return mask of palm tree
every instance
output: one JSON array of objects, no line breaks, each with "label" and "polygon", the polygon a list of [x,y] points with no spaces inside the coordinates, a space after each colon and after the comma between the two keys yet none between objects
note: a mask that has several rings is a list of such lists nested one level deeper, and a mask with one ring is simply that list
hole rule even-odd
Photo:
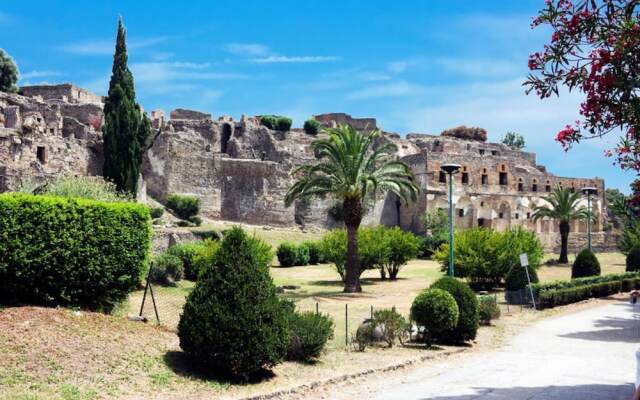
[{"label": "palm tree", "polygon": [[320,161],[314,165],[305,165],[295,170],[293,175],[299,175],[300,179],[294,183],[285,196],[285,205],[290,206],[295,200],[318,196],[332,196],[342,202],[343,218],[347,231],[347,250],[346,261],[345,292],[361,292],[358,247],[358,231],[363,215],[364,202],[380,191],[391,191],[406,203],[409,199],[416,201],[418,189],[414,182],[413,175],[409,167],[404,163],[393,158],[397,146],[387,142],[376,146],[375,141],[382,135],[378,129],[366,134],[359,132],[349,125],[342,125],[335,129],[323,130],[330,135],[327,139],[319,139],[312,142],[311,146]]},{"label": "palm tree", "polygon": [[561,250],[559,263],[568,263],[568,238],[570,231],[570,222],[580,219],[586,219],[589,217],[588,210],[583,206],[578,206],[581,196],[581,192],[573,192],[567,188],[556,187],[551,194],[543,199],[549,204],[538,206],[534,208],[532,217],[534,222],[546,217],[559,221],[559,228],[561,239]]}]

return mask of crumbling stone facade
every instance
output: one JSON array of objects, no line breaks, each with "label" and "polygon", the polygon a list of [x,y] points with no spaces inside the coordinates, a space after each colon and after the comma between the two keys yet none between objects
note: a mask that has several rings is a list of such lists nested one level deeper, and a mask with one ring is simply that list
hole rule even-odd
[{"label": "crumbling stone facade", "polygon": [[[282,132],[269,129],[261,125],[258,117],[242,116],[239,121],[226,116],[215,119],[210,114],[177,108],[166,121],[163,110],[150,112],[155,134],[144,160],[142,184],[148,194],[162,202],[171,193],[193,194],[201,199],[203,217],[262,225],[312,227],[325,228],[339,226],[340,222],[333,219],[328,211],[336,202],[330,198],[299,202],[288,208],[284,206],[285,193],[294,181],[293,170],[299,166],[314,163],[316,158],[309,144],[317,137],[298,129]],[[397,156],[411,166],[421,191],[417,203],[403,205],[393,194],[381,196],[368,205],[364,223],[396,226],[416,232],[422,232],[421,216],[427,209],[448,208],[446,179],[440,171],[440,165],[452,162],[462,164],[461,172],[455,176],[456,227],[465,228],[484,226],[501,230],[518,224],[536,232],[548,249],[559,246],[558,226],[554,221],[532,221],[531,214],[535,206],[544,203],[543,197],[557,185],[578,191],[587,186],[597,187],[598,193],[592,202],[597,221],[593,226],[595,247],[601,249],[615,248],[615,236],[608,228],[603,180],[557,177],[536,163],[535,154],[512,149],[502,144],[487,143],[482,134],[469,135],[463,126],[444,135],[408,134],[404,138],[394,133],[384,133],[381,140],[393,142],[397,147]],[[64,85],[23,87],[20,94],[0,93],[0,191],[11,190],[26,176],[42,177],[60,173],[100,175],[103,163],[100,127],[102,122],[102,98],[69,84]],[[354,118],[347,114],[334,113],[313,116],[326,128],[348,123],[359,129],[376,129],[378,124],[374,118]],[[584,247],[586,227],[582,221],[572,225],[571,245],[574,250]]]},{"label": "crumbling stone facade", "polygon": [[[72,85],[23,87],[20,94],[0,92],[0,191],[5,191],[17,187],[24,178],[41,178],[61,173],[84,175],[96,175],[101,173],[102,165],[102,142],[100,128],[102,117],[102,103],[95,102],[99,97]],[[32,94],[31,98],[22,94]]]}]

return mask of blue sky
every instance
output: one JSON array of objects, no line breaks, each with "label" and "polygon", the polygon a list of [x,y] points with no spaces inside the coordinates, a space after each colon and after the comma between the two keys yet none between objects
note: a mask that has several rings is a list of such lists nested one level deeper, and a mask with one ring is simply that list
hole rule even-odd
[{"label": "blue sky", "polygon": [[380,126],[389,131],[435,133],[462,124],[487,128],[491,141],[498,141],[509,129],[525,135],[528,150],[538,152],[538,162],[559,176],[604,177],[607,186],[627,191],[634,174],[621,172],[602,152],[616,142],[614,137],[586,142],[566,153],[553,140],[557,131],[578,117],[579,94],[563,93],[560,98],[542,101],[533,96],[526,96],[521,85],[527,73],[528,54],[541,48],[550,32],[530,29],[529,22],[544,0],[389,1],[317,0],[241,1],[137,2],[25,1],[0,3],[0,45],[16,59],[22,74],[21,84],[72,82],[104,95],[109,77],[118,14],[123,16],[128,33],[129,61],[136,80],[137,97],[146,110],[188,108],[211,112],[215,117],[225,114],[238,118],[243,114],[283,114],[293,117],[296,127],[312,114],[343,111],[358,117],[376,117]]}]

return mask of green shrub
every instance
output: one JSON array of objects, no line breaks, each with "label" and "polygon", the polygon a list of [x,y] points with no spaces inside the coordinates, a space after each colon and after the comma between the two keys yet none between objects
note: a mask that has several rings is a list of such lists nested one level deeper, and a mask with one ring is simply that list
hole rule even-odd
[{"label": "green shrub", "polygon": [[265,115],[260,117],[260,121],[262,125],[270,129],[275,130],[282,131],[286,131],[290,130],[292,123],[292,119],[287,117],[275,115]]},{"label": "green shrub", "polygon": [[151,218],[155,220],[156,219],[161,218],[164,213],[164,208],[160,207],[152,207],[151,206],[150,211]]},{"label": "green shrub", "polygon": [[279,263],[281,267],[291,267],[296,265],[297,257],[297,246],[290,242],[283,242],[278,246],[277,251],[277,256]]},{"label": "green shrub", "polygon": [[197,215],[199,211],[200,207],[200,201],[198,197],[189,195],[170,194],[167,198],[167,207],[173,211],[180,218],[186,220],[193,216]]},{"label": "green shrub", "polygon": [[18,194],[1,194],[0,199],[0,303],[30,303],[51,306],[66,306],[108,311],[127,297],[128,293],[137,287],[147,271],[151,238],[149,207],[131,203],[109,203],[92,200]]},{"label": "green shrub", "polygon": [[425,339],[429,345],[432,339],[438,337],[443,333],[454,329],[458,323],[459,311],[457,304],[453,296],[447,292],[441,289],[431,288],[422,291],[414,300],[411,307],[411,319],[415,321],[417,325],[425,329]]},{"label": "green shrub", "polygon": [[202,244],[196,247],[196,252],[192,258],[191,268],[188,276],[185,270],[186,279],[197,280],[200,273],[207,265],[211,265],[220,246],[219,242],[209,239],[204,239]]},{"label": "green shrub", "polygon": [[187,220],[196,227],[201,225],[202,224],[202,220],[199,216],[195,215],[191,216],[187,219]]},{"label": "green shrub", "polygon": [[183,278],[184,274],[183,260],[175,255],[166,252],[158,255],[159,256],[154,257],[149,274],[149,280],[156,283],[172,285]]},{"label": "green shrub", "polygon": [[210,239],[210,240],[214,240],[216,241],[221,239],[222,235],[218,232],[215,230],[198,230],[192,232],[194,235],[203,240]]},{"label": "green shrub", "polygon": [[259,265],[264,266],[262,267],[267,268],[271,266],[274,257],[274,253],[270,245],[264,241],[254,236],[249,238],[249,242],[253,252]]},{"label": "green shrub", "polygon": [[[472,285],[489,289],[503,281],[506,277],[510,269],[515,265],[519,265],[519,254],[528,253],[530,271],[539,267],[543,254],[543,247],[535,234],[520,227],[515,227],[504,232],[500,232],[485,228],[477,228],[455,232],[455,276],[469,279]],[[443,272],[448,269],[448,257],[449,247],[447,242],[433,254],[433,258],[441,263]]]},{"label": "green shrub", "polygon": [[365,352],[366,347],[370,346],[373,341],[374,326],[372,322],[366,322],[359,325],[357,329],[354,337],[352,337],[352,343],[356,351]]},{"label": "green shrub", "polygon": [[290,342],[287,312],[278,297],[262,253],[265,247],[237,226],[227,232],[211,264],[204,267],[194,288],[188,297],[178,325],[178,333],[181,348],[194,362],[215,373],[228,373],[246,380],[255,373],[279,363],[285,355]]},{"label": "green shrub", "polygon": [[441,341],[450,342],[462,342],[475,339],[477,333],[479,322],[479,310],[478,301],[476,295],[466,283],[455,278],[446,276],[439,279],[429,287],[444,290],[453,296],[457,304],[459,312],[459,318],[455,328],[441,331],[438,336]]},{"label": "green shrub", "polygon": [[386,255],[383,268],[385,268],[390,279],[395,280],[399,271],[408,261],[417,257],[419,252],[420,245],[420,241],[417,236],[409,232],[402,231],[398,226],[393,228],[385,229],[384,236],[384,242],[387,247]]},{"label": "green shrub", "polygon": [[572,266],[572,279],[600,275],[601,270],[599,262],[594,253],[588,249],[583,249],[578,255]]},{"label": "green shrub", "polygon": [[618,246],[625,255],[629,253],[632,249],[636,248],[640,248],[640,221],[632,221],[623,228],[618,244]]},{"label": "green shrub", "polygon": [[624,291],[640,288],[640,277],[634,279],[613,281],[596,283],[588,285],[578,286],[561,289],[544,291],[540,293],[537,304],[540,309],[550,308],[562,305],[570,304],[595,297],[604,297]]},{"label": "green shrub", "polygon": [[425,235],[422,239],[420,253],[420,258],[430,258],[437,249],[442,245],[448,242],[449,226],[447,213],[441,209],[436,209],[432,210],[427,210],[421,217],[422,224],[425,231]]},{"label": "green shrub", "polygon": [[360,264],[360,274],[368,269],[379,269],[382,279],[386,279],[386,273],[385,264],[387,260],[389,251],[389,246],[385,238],[386,227],[382,226],[377,226],[373,227],[361,227],[358,231],[358,252]]},{"label": "green shrub", "polygon": [[177,257],[181,260],[185,278],[191,280],[197,280],[198,273],[194,265],[194,259],[203,249],[205,245],[203,242],[189,242],[187,243],[182,243],[172,246],[167,249],[166,253]]},{"label": "green shrub", "polygon": [[447,243],[449,239],[430,235],[425,236],[420,236],[420,245],[418,257],[422,259],[431,259],[433,255],[442,245]]},{"label": "green shrub", "polygon": [[318,121],[312,118],[307,120],[306,120],[304,124],[304,129],[305,133],[312,135],[316,135],[319,133],[321,125]]},{"label": "green shrub", "polygon": [[347,235],[345,229],[335,229],[324,235],[320,242],[321,251],[326,262],[332,263],[336,271],[344,282],[345,276],[346,252]]},{"label": "green shrub", "polygon": [[397,340],[404,341],[404,335],[408,330],[409,325],[403,316],[394,309],[381,309],[374,312],[373,325],[381,328],[383,339],[391,348]]},{"label": "green shrub", "polygon": [[640,248],[633,248],[635,249],[631,249],[627,255],[626,260],[626,270],[627,272],[631,272],[640,271]]},{"label": "green shrub", "polygon": [[310,250],[308,246],[306,244],[302,243],[296,247],[295,264],[296,265],[300,266],[304,266],[309,265],[310,259]]},{"label": "green shrub", "polygon": [[[519,265],[514,265],[510,270],[506,278],[505,282],[507,291],[517,291],[526,288],[529,284],[525,268]],[[531,283],[535,283],[540,282],[536,270],[533,268],[529,268],[529,278],[531,281]]]},{"label": "green shrub", "polygon": [[490,325],[491,321],[500,317],[501,313],[500,309],[498,305],[497,300],[495,296],[486,295],[484,296],[479,296],[478,300],[479,304],[479,318],[480,322],[484,325]]},{"label": "green shrub", "polygon": [[324,258],[321,247],[319,242],[315,241],[306,241],[302,243],[309,249],[309,264],[314,265],[324,263]]},{"label": "green shrub", "polygon": [[307,311],[305,312],[291,312],[289,319],[289,326],[291,333],[291,341],[288,348],[286,356],[287,360],[308,362],[318,358],[325,347],[327,342],[333,337],[334,329],[334,324],[332,318],[328,315]]}]

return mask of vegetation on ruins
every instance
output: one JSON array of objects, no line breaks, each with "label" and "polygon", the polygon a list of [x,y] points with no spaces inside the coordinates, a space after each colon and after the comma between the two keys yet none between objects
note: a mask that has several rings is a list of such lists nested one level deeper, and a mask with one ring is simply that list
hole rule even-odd
[{"label": "vegetation on ruins", "polygon": [[149,209],[144,205],[122,202],[110,203],[92,200],[12,193],[0,195],[0,231],[2,235],[0,242],[0,303],[27,303],[54,306],[80,307],[95,310],[110,311],[138,286],[147,270],[151,236]]},{"label": "vegetation on ruins", "polygon": [[0,91],[9,92],[15,92],[17,89],[16,85],[19,75],[18,69],[14,61],[4,50],[0,48]]},{"label": "vegetation on ruins", "polygon": [[621,130],[624,134],[615,148],[607,152],[622,169],[640,170],[640,94],[638,90],[640,55],[640,2],[633,0],[574,1],[560,0],[549,0],[532,23],[533,27],[548,25],[551,29],[550,43],[544,46],[544,51],[531,54],[528,68],[532,71],[525,83],[528,92],[534,91],[542,99],[558,94],[561,86],[584,94],[585,98],[580,107],[581,121],[568,125],[558,133],[556,139],[566,149],[582,140],[601,137],[612,132],[617,133]]},{"label": "vegetation on ruins", "polygon": [[258,240],[250,237],[239,227],[235,227],[226,232],[219,249],[213,257],[212,262],[204,266],[193,290],[189,295],[178,325],[178,333],[181,348],[193,361],[212,373],[226,373],[244,379],[266,368],[271,368],[284,358],[290,342],[290,336],[287,311],[278,297],[262,252],[264,245],[257,245]]},{"label": "vegetation on ruins", "polygon": [[359,132],[351,126],[344,125],[334,129],[328,129],[329,138],[312,141],[311,145],[319,160],[317,164],[301,166],[293,172],[300,177],[288,191],[285,197],[285,203],[288,207],[296,200],[317,196],[332,196],[343,202],[343,217],[347,232],[347,247],[345,267],[345,292],[361,292],[360,277],[361,270],[358,249],[358,230],[363,217],[364,202],[372,198],[376,194],[389,191],[397,194],[399,198],[405,202],[416,199],[418,190],[409,167],[404,163],[393,158],[395,147],[392,143],[385,143],[375,146],[375,141],[382,134],[378,129],[368,133]]},{"label": "vegetation on ruins", "polygon": [[468,127],[463,125],[457,127],[445,130],[441,132],[441,135],[444,136],[452,137],[469,140],[483,141],[483,142],[487,140],[487,132],[485,129],[478,127]]},{"label": "vegetation on ruins", "polygon": [[131,197],[127,194],[118,191],[113,183],[105,180],[101,177],[95,176],[84,176],[58,175],[49,179],[41,180],[36,180],[32,178],[23,179],[17,189],[17,192],[32,194],[39,194],[71,198],[80,198],[110,202],[131,201]]},{"label": "vegetation on ruins", "polygon": [[196,196],[188,195],[170,194],[167,198],[166,202],[166,206],[176,214],[180,218],[184,220],[188,220],[198,214],[200,210],[200,199]]},{"label": "vegetation on ruins", "polygon": [[[454,248],[456,256],[456,268],[455,272],[457,277],[468,279],[471,285],[477,288],[488,289],[500,284],[505,280],[509,271],[515,266],[520,266],[519,255],[527,252],[531,269],[535,269],[540,265],[544,253],[542,244],[534,233],[521,227],[515,227],[502,232],[484,228],[476,228],[455,232]],[[446,242],[434,253],[432,258],[440,262],[443,271],[448,270],[448,256],[449,246]]]},{"label": "vegetation on ruins", "polygon": [[586,219],[589,217],[588,210],[583,206],[578,206],[582,196],[580,191],[573,192],[568,188],[556,187],[549,196],[544,197],[546,204],[535,207],[532,214],[533,222],[545,218],[556,220],[559,224],[559,230],[561,238],[561,250],[558,262],[564,264],[568,264],[568,239],[570,231],[570,223],[575,220]]},{"label": "vegetation on ruins", "polygon": [[259,117],[261,124],[270,129],[275,130],[282,131],[286,131],[290,130],[293,122],[291,118],[283,116],[277,115],[264,115]]},{"label": "vegetation on ruins", "polygon": [[312,135],[316,135],[320,132],[321,126],[320,122],[314,119],[315,118],[311,118],[307,120],[306,120],[303,127],[305,132],[306,133]]},{"label": "vegetation on ruins", "polygon": [[103,174],[106,179],[113,181],[119,191],[125,191],[135,195],[137,191],[138,180],[148,139],[151,134],[151,125],[149,120],[136,102],[133,76],[127,65],[128,59],[126,45],[126,34],[121,17],[118,22],[118,28],[113,65],[108,94],[104,107],[104,124],[102,129],[104,145],[104,159]]},{"label": "vegetation on ruins", "polygon": [[505,134],[501,140],[501,144],[502,143],[516,150],[522,150],[525,146],[525,140],[523,136],[513,131],[510,131]]}]

